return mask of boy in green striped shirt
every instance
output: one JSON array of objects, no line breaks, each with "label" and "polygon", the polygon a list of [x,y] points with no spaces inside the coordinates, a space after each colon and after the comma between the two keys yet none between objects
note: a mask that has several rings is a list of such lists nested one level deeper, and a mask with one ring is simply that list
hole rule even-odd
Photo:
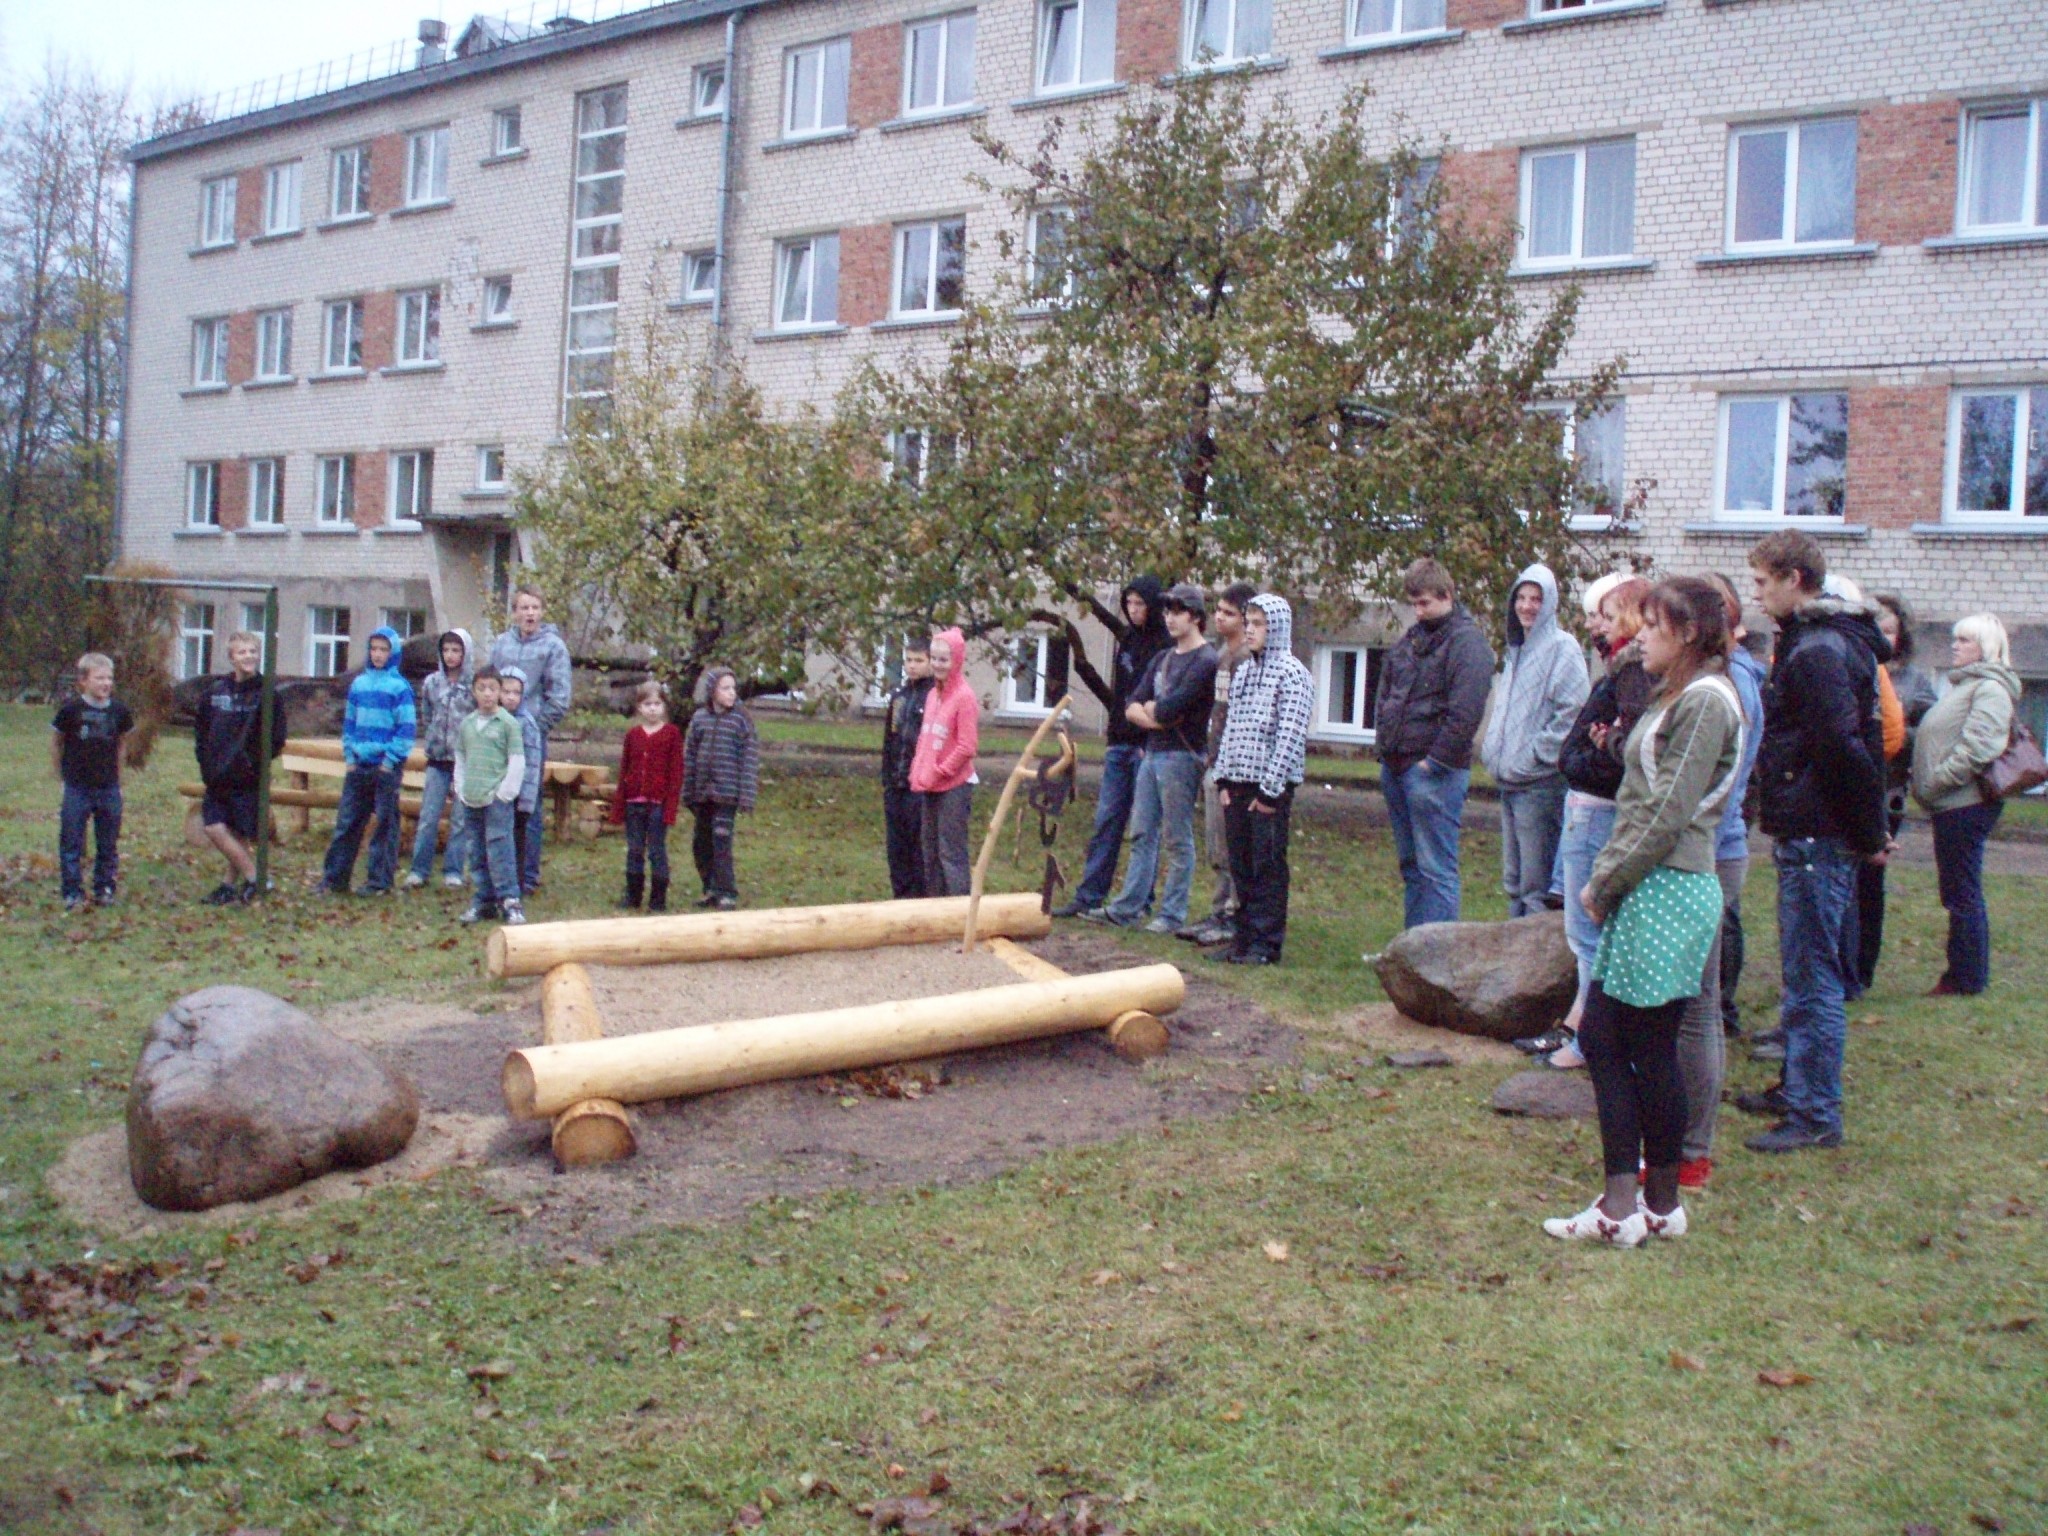
[{"label": "boy in green striped shirt", "polygon": [[467,924],[500,914],[508,925],[525,923],[513,840],[514,809],[524,776],[524,753],[521,727],[501,705],[501,675],[496,667],[484,666],[471,681],[475,707],[458,730],[452,787],[475,847],[482,852],[482,867],[471,906],[460,919]]}]

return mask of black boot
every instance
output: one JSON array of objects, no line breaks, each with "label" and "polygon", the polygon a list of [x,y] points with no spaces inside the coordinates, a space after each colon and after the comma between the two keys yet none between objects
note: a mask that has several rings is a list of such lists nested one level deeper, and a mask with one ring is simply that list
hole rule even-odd
[{"label": "black boot", "polygon": [[644,882],[644,875],[630,873],[626,875],[624,896],[620,904],[621,908],[629,910],[637,910],[641,906]]},{"label": "black boot", "polygon": [[648,911],[652,913],[666,913],[669,881],[658,877],[652,880]]}]

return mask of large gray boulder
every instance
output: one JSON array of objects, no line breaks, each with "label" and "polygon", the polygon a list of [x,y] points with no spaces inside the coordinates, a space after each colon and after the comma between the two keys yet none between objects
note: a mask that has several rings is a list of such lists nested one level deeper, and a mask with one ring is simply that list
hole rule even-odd
[{"label": "large gray boulder", "polygon": [[1464,1034],[1505,1041],[1540,1033],[1563,1018],[1574,1000],[1577,984],[1576,962],[1566,940],[1562,912],[1549,912],[1498,923],[1437,923],[1415,926],[1398,935],[1372,963],[1384,989],[1401,1013],[1420,1022]]},{"label": "large gray boulder", "polygon": [[396,1155],[407,1145],[418,1123],[419,1101],[414,1085],[357,1046],[327,1031],[294,1006],[255,988],[217,985],[186,995],[152,1024],[131,1084],[126,1121],[131,1179],[142,1200],[159,1209],[189,1211],[274,1195],[336,1169],[370,1166]]}]

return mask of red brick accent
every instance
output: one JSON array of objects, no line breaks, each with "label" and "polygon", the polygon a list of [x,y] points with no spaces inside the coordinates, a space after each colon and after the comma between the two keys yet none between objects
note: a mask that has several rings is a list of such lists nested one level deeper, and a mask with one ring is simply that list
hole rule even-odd
[{"label": "red brick accent", "polygon": [[851,326],[868,325],[887,317],[893,270],[893,227],[887,224],[844,228],[840,233],[839,322]]},{"label": "red brick accent", "polygon": [[396,296],[394,292],[385,291],[366,294],[363,300],[362,366],[367,372],[391,366],[395,354]]},{"label": "red brick accent", "polygon": [[1881,528],[1905,528],[1917,522],[1940,522],[1948,392],[1943,386],[1872,387],[1850,390],[1844,515],[1852,523]]},{"label": "red brick accent", "polygon": [[371,141],[369,186],[370,190],[370,208],[373,213],[384,213],[400,206],[403,195],[406,143],[405,135],[394,133],[380,136]]},{"label": "red brick accent", "polygon": [[380,450],[355,453],[354,522],[359,529],[375,529],[385,522],[386,496],[388,473],[386,452]]},{"label": "red brick accent", "polygon": [[248,468],[246,462],[239,460],[223,460],[218,466],[219,524],[224,530],[233,531],[243,528],[248,522]]},{"label": "red brick accent", "polygon": [[1960,106],[1955,100],[1876,106],[1860,114],[1858,139],[1857,238],[1885,245],[1916,244],[1927,238],[1951,232],[1954,228]]},{"label": "red brick accent", "polygon": [[255,312],[244,311],[231,314],[228,326],[227,378],[229,385],[243,384],[253,377],[255,360]]},{"label": "red brick accent", "polygon": [[1491,150],[1447,153],[1442,159],[1440,172],[1445,190],[1444,212],[1470,234],[1486,237],[1512,236],[1519,218],[1519,151],[1510,146]]},{"label": "red brick accent", "polygon": [[235,236],[238,241],[248,240],[258,234],[261,228],[264,169],[259,167],[240,170],[237,180],[235,221]]},{"label": "red brick accent", "polygon": [[850,127],[872,127],[900,116],[902,100],[902,67],[904,36],[900,23],[859,29],[851,37],[848,118]]},{"label": "red brick accent", "polygon": [[1179,68],[1182,13],[1181,0],[1119,0],[1117,23],[1116,61],[1119,80],[1138,81],[1175,71]]},{"label": "red brick accent", "polygon": [[1528,10],[1525,0],[1446,0],[1446,26],[1453,29],[1479,30],[1496,27],[1504,23],[1527,18]]}]

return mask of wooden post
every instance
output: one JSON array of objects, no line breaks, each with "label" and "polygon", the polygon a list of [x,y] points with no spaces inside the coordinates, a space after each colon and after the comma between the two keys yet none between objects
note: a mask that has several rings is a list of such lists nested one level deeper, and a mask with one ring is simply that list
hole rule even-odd
[{"label": "wooden post", "polygon": [[1063,696],[1036,728],[1006,779],[972,873],[962,948],[970,953],[976,948],[978,915],[987,872],[1005,819],[1020,780],[1031,775],[1033,755],[1046,735],[1068,712],[1071,702],[1071,693]]},{"label": "wooden post", "polygon": [[[595,1097],[573,1102],[555,1116],[550,1143],[559,1165],[569,1168],[616,1161],[635,1154],[638,1144],[624,1107],[614,1099]],[[602,1020],[588,971],[581,964],[569,963],[555,967],[543,979],[541,993],[543,1044],[562,1045],[603,1038]]]},{"label": "wooden post", "polygon": [[506,1060],[501,1080],[508,1108],[516,1118],[552,1115],[583,1099],[606,1096],[627,1103],[684,1096],[795,1076],[848,1070],[1102,1027],[1132,1010],[1165,1014],[1180,1005],[1185,982],[1174,965],[1160,965],[837,1010],[738,1021],[513,1051]]}]

